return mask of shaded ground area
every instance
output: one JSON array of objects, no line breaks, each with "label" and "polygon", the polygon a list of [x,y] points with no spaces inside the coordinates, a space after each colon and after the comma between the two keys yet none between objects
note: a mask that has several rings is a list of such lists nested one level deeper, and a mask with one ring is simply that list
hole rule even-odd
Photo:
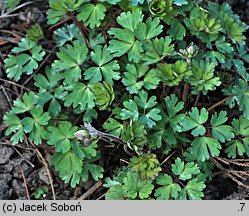
[{"label": "shaded ground area", "polygon": [[[6,140],[2,131],[5,129],[2,120],[3,114],[10,109],[12,100],[20,95],[17,89],[13,88],[11,83],[7,83],[0,80],[0,168],[0,199],[26,199],[30,196],[34,199],[31,195],[38,188],[46,185],[49,189],[44,199],[52,199],[53,195],[50,186],[52,182],[49,176],[53,179],[54,193],[57,199],[76,199],[90,189],[94,184],[94,182],[82,183],[75,189],[71,189],[68,185],[63,183],[59,178],[57,172],[51,167],[49,167],[49,173],[42,159],[49,161],[49,157],[52,150],[47,147],[42,145],[38,147],[37,151],[29,146],[24,144],[13,146]],[[3,58],[19,40],[25,33],[27,28],[34,23],[39,23],[46,32],[48,28],[46,22],[45,13],[47,5],[45,1],[33,1],[35,2],[15,12],[16,16],[0,19],[0,78],[6,78],[2,71],[3,65]],[[222,174],[217,173],[212,182],[208,184],[205,193],[205,199],[248,199],[249,195],[249,190],[237,185],[235,181]],[[249,0],[226,0],[240,16],[243,21],[249,23]],[[96,199],[100,197],[104,194],[104,190],[100,189],[88,197],[88,199]],[[247,32],[247,44],[249,44],[249,32]],[[44,44],[45,48],[51,46],[51,44]],[[39,157],[38,150],[44,158]],[[50,35],[45,32],[46,37],[50,37]],[[32,86],[32,83],[27,84]]]}]

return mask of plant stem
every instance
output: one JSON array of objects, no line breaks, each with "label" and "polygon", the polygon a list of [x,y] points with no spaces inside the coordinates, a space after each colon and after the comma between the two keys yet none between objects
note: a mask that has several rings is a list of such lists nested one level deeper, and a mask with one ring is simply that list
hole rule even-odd
[{"label": "plant stem", "polygon": [[221,105],[222,104],[231,98],[235,96],[236,96],[236,94],[232,94],[234,95],[231,95],[225,98],[213,105],[207,109],[209,111],[213,109],[217,106]]},{"label": "plant stem", "polygon": [[90,47],[87,39],[84,32],[83,33],[82,27],[80,23],[72,13],[71,12],[70,16],[73,20],[75,24],[79,29],[81,33],[82,37],[83,36],[86,46],[88,50],[89,51],[90,51]]},{"label": "plant stem", "polygon": [[200,92],[198,92],[194,105],[194,107],[196,107],[198,103],[200,96]]},{"label": "plant stem", "polygon": [[189,88],[189,84],[185,83],[184,85],[183,96],[182,94],[182,99],[184,103],[188,100],[187,99]]}]

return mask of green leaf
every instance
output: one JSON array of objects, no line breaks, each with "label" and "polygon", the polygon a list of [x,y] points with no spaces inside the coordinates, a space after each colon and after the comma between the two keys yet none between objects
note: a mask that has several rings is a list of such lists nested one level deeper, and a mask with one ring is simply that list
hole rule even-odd
[{"label": "green leaf", "polygon": [[149,98],[148,99],[148,95],[147,91],[140,91],[138,95],[134,97],[134,100],[138,106],[144,109],[144,110],[152,108],[157,104],[156,100],[156,96],[154,95]]},{"label": "green leaf", "polygon": [[170,37],[166,36],[168,37],[157,39],[159,38],[151,39],[153,40],[149,40],[143,43],[143,48],[145,52],[142,55],[141,60],[144,61],[148,65],[156,63],[162,60],[167,56],[170,56],[174,54],[174,44],[171,44],[172,41]]},{"label": "green leaf", "polygon": [[216,48],[217,48],[219,52],[226,54],[227,53],[229,54],[233,52],[234,50],[230,43],[226,42],[225,41],[225,36],[222,36],[218,38],[215,42]]},{"label": "green leaf", "polygon": [[11,111],[11,113],[18,114],[20,114],[31,110],[37,103],[37,99],[34,93],[32,92],[28,92],[30,93],[26,93],[22,96],[22,100],[20,99],[15,100],[13,104],[14,106]]},{"label": "green leaf", "polygon": [[239,79],[238,84],[234,85],[232,91],[232,93],[237,94],[234,96],[236,101],[239,106],[239,110],[242,111],[243,115],[246,119],[249,119],[249,87],[246,81]]},{"label": "green leaf", "polygon": [[151,109],[148,113],[142,115],[139,120],[143,125],[147,125],[149,129],[150,128],[151,128],[155,126],[156,124],[155,122],[160,120],[162,119],[160,115],[158,114],[160,114],[160,110],[156,108]]},{"label": "green leaf", "polygon": [[[55,35],[54,39],[55,39],[56,42],[58,47],[62,47],[65,43],[72,41],[73,41],[74,38],[79,40],[81,39],[82,41],[82,35],[81,35],[79,30],[75,24],[71,24],[69,25],[65,25],[67,26],[58,29],[53,32]],[[83,40],[82,42],[84,42]]]},{"label": "green leaf", "polygon": [[233,128],[231,126],[227,125],[223,125],[227,120],[228,118],[226,117],[227,113],[226,111],[221,111],[219,114],[215,113],[211,118],[212,132],[213,136],[221,142],[229,141],[233,138],[234,138]]},{"label": "green leaf", "polygon": [[179,158],[178,157],[175,161],[175,164],[172,164],[172,170],[175,175],[179,175],[179,179],[182,180],[187,180],[192,178],[192,175],[196,175],[196,174],[200,173],[200,170],[197,164],[193,163],[195,162],[188,163],[185,165],[183,161]]},{"label": "green leaf", "polygon": [[133,32],[134,32],[136,28],[140,25],[143,19],[144,15],[143,15],[141,10],[137,9],[136,9],[131,12],[130,11],[126,12],[122,12],[117,18],[117,20],[118,24],[122,26],[123,28],[131,30]]},{"label": "green leaf", "polygon": [[[233,159],[237,157],[239,154],[239,156],[243,156],[246,151],[246,148],[244,144],[238,140],[236,139],[231,141],[226,144],[227,147],[225,152],[226,152],[228,157]],[[247,146],[247,150],[248,148],[249,146]]]},{"label": "green leaf", "polygon": [[58,56],[59,60],[55,60],[53,64],[52,65],[52,70],[56,72],[62,72],[62,76],[64,79],[64,84],[69,84],[73,82],[77,82],[78,80],[82,78],[82,74],[81,65],[85,61],[87,53],[87,49],[85,45],[81,45],[79,41],[74,41],[72,45],[67,45],[66,47],[62,47],[58,53],[57,54],[57,58]]},{"label": "green leaf", "polygon": [[29,138],[30,141],[35,143],[36,145],[41,144],[42,140],[41,138],[45,138],[45,135],[46,133],[43,126],[47,125],[50,118],[50,117],[49,113],[45,112],[43,114],[43,109],[40,107],[33,107],[30,112],[32,116],[32,118],[28,117],[26,117],[21,121],[24,127],[23,126],[25,134],[26,133],[30,133]]},{"label": "green leaf", "polygon": [[180,101],[179,103],[177,96],[175,94],[171,94],[171,95],[166,97],[165,99],[165,103],[167,110],[165,121],[168,123],[175,133],[176,132],[182,132],[181,122],[182,122],[185,117],[185,115],[183,114],[176,114],[179,112],[184,108],[184,102]]},{"label": "green leaf", "polygon": [[138,174],[134,173],[127,173],[127,175],[124,179],[123,181],[124,183],[123,188],[129,198],[136,199],[138,198],[143,199],[148,198],[152,191],[154,187],[152,183],[152,180],[142,180],[140,179]]},{"label": "green leaf", "polygon": [[203,60],[199,61],[194,61],[193,59],[192,64],[192,72],[193,72],[192,76],[189,77],[188,81],[192,86],[192,93],[194,94],[198,94],[200,90],[205,96],[209,90],[214,91],[216,88],[216,86],[220,86],[221,84],[219,77],[213,77],[214,75],[215,64],[211,62],[204,62]]},{"label": "green leaf", "polygon": [[180,195],[180,199],[182,200],[186,200],[188,195],[188,197],[191,200],[197,200],[201,199],[204,195],[202,191],[206,186],[203,181],[200,181],[196,178],[197,179],[189,180],[185,188],[181,191]]},{"label": "green leaf", "polygon": [[13,48],[12,51],[12,52],[17,54],[18,53],[30,50],[35,46],[36,46],[36,43],[33,41],[27,38],[22,38],[20,42],[19,41],[18,46]]},{"label": "green leaf", "polygon": [[46,142],[50,145],[54,145],[55,147],[56,152],[60,152],[65,153],[69,151],[70,151],[72,143],[71,145],[71,143],[74,138],[75,140],[75,135],[73,134],[77,131],[77,127],[72,127],[72,125],[71,123],[67,121],[59,122],[59,123],[57,127],[51,126],[48,127],[47,139],[48,141]]},{"label": "green leaf", "polygon": [[15,115],[10,111],[5,114],[3,118],[4,124],[8,125],[8,127],[6,131],[6,135],[8,136],[12,133],[14,133],[10,140],[13,144],[18,144],[18,143],[23,141],[24,140],[24,136],[23,125],[21,124],[21,120]]},{"label": "green leaf", "polygon": [[122,118],[120,119],[125,120],[130,118],[134,121],[138,120],[139,115],[138,108],[137,104],[132,100],[128,100],[130,101],[124,101],[123,104],[125,109],[122,109],[122,110],[121,114],[120,114]]},{"label": "green leaf", "polygon": [[49,190],[47,186],[41,186],[37,188],[36,187],[35,193],[34,191],[31,195],[32,198],[34,196],[36,199],[40,199],[41,198],[42,200],[42,196],[45,195],[46,195],[46,194]]},{"label": "green leaf", "polygon": [[136,63],[138,63],[140,59],[140,53],[143,51],[141,42],[137,40],[135,41],[134,33],[129,29],[125,29],[111,28],[108,32],[108,34],[113,35],[115,39],[109,41],[110,46],[108,48],[111,53],[113,53],[114,58],[115,57],[119,57],[125,54],[126,53],[128,53],[128,59],[129,61],[133,61]]},{"label": "green leaf", "polygon": [[234,132],[236,136],[238,136],[249,137],[249,120],[245,118],[242,116],[240,116],[239,119],[233,119],[232,124],[234,128]]},{"label": "green leaf", "polygon": [[50,0],[49,3],[50,8],[49,8],[47,12],[48,24],[54,24],[61,20],[65,15],[73,12],[77,10],[85,1],[83,0]]},{"label": "green leaf", "polygon": [[153,21],[151,17],[149,17],[146,21],[146,23],[143,23],[139,24],[135,30],[135,37],[140,40],[148,40],[154,38],[160,34],[163,30],[163,26],[162,25],[158,25],[160,24],[160,19],[158,18],[154,18]]},{"label": "green leaf", "polygon": [[204,124],[208,119],[208,111],[204,108],[201,109],[199,113],[199,111],[198,108],[194,107],[193,106],[190,112],[189,111],[189,116],[186,116],[182,122],[181,125],[182,127],[182,131],[187,131],[192,130],[191,134],[196,137],[196,136],[201,135],[201,136],[205,134],[206,133],[206,129],[205,128],[202,124]]},{"label": "green leaf", "polygon": [[106,192],[105,196],[105,200],[122,200],[126,199],[126,194],[124,190],[122,185],[116,185],[112,187]]},{"label": "green leaf", "polygon": [[43,38],[44,38],[44,36],[42,28],[39,24],[35,24],[33,25],[28,29],[27,34],[27,35],[29,39],[34,41],[37,42]]},{"label": "green leaf", "polygon": [[[132,3],[132,6],[137,6],[139,4],[143,4],[145,0],[130,0],[128,1]],[[150,0],[147,0],[147,2],[150,2]]]},{"label": "green leaf", "polygon": [[106,10],[105,6],[103,4],[99,4],[93,5],[95,4],[86,3],[88,4],[84,4],[79,8],[78,12],[80,13],[77,16],[77,20],[82,21],[83,21],[85,25],[91,27],[89,28],[93,29],[100,26],[101,25],[101,21],[105,18],[105,14]]},{"label": "green leaf", "polygon": [[98,114],[96,110],[94,109],[87,109],[84,114],[83,117],[83,122],[91,123],[93,120],[93,119],[97,119],[98,118]]},{"label": "green leaf", "polygon": [[121,134],[123,130],[124,127],[125,126],[113,118],[109,118],[108,121],[106,121],[103,125],[103,127],[106,131],[107,132],[115,136],[119,137]]},{"label": "green leaf", "polygon": [[178,6],[187,5],[188,4],[188,0],[173,0],[173,3]]},{"label": "green leaf", "polygon": [[[16,53],[18,55],[9,55],[4,61],[6,69],[7,77],[12,78],[16,81],[18,81],[23,73],[25,73],[28,75],[32,74],[38,67],[38,63],[42,60],[45,53],[40,45],[36,45],[36,43],[27,38],[23,38],[19,43],[17,47],[12,50],[12,52]],[[31,53],[29,55],[25,53],[20,53],[27,50]]]},{"label": "green leaf", "polygon": [[232,124],[234,128],[234,132],[237,138],[227,143],[226,144],[227,147],[226,152],[229,158],[230,157],[235,158],[238,156],[236,155],[243,156],[245,152],[248,157],[249,155],[249,120],[244,118],[243,116],[239,116],[241,117],[238,119],[233,119]]},{"label": "green leaf", "polygon": [[54,165],[56,171],[59,171],[59,175],[61,179],[65,181],[65,183],[69,183],[70,181],[70,186],[74,189],[79,182],[80,180],[80,175],[82,171],[82,161],[72,152],[67,152],[65,153],[57,153],[51,157],[51,159],[50,163],[53,165]]},{"label": "green leaf", "polygon": [[[154,89],[155,89],[159,83],[159,80],[154,69],[149,70],[149,67],[143,64],[127,64],[126,69],[128,71],[125,71],[124,76],[122,80],[123,84],[125,85],[127,90],[132,94],[136,93],[137,94],[144,86],[147,90]],[[142,79],[143,77],[143,81]]]},{"label": "green leaf", "polygon": [[171,24],[171,26],[168,30],[167,33],[174,39],[182,41],[186,34],[186,32],[185,28],[178,19],[174,19]]},{"label": "green leaf", "polygon": [[190,153],[197,156],[197,160],[204,162],[210,158],[210,154],[214,157],[219,156],[221,148],[219,141],[211,137],[198,137],[191,143],[191,147],[189,149]]},{"label": "green leaf", "polygon": [[4,3],[8,12],[9,12],[16,8],[21,1],[22,0],[5,0]]},{"label": "green leaf", "polygon": [[212,62],[213,64],[218,65],[218,61],[220,63],[225,63],[225,59],[226,59],[225,55],[219,52],[215,51],[207,51],[205,54],[206,59],[208,62]]},{"label": "green leaf", "polygon": [[39,88],[39,91],[37,100],[37,104],[40,106],[44,107],[46,103],[48,103],[49,101],[48,112],[54,115],[58,115],[61,110],[61,106],[60,101],[64,98],[67,93],[64,88],[61,84],[61,80],[62,78],[61,74],[52,71],[50,68],[46,67],[46,76],[41,74],[35,74],[34,78],[35,82],[34,84]]},{"label": "green leaf", "polygon": [[86,161],[83,165],[82,170],[82,180],[83,182],[87,182],[89,178],[89,174],[87,173],[90,173],[94,180],[97,181],[102,178],[103,178],[103,174],[104,170],[101,166],[94,164],[91,163]]},{"label": "green leaf", "polygon": [[101,47],[103,46],[97,45],[99,46],[95,46],[94,51],[92,51],[90,55],[92,60],[97,66],[98,67],[91,67],[87,69],[84,73],[85,78],[86,80],[90,80],[91,83],[96,83],[103,80],[104,79],[108,84],[109,82],[112,86],[113,84],[113,80],[119,80],[120,78],[119,71],[118,73],[119,68],[120,68],[117,60],[112,61],[113,57],[110,53],[107,48],[107,46]]},{"label": "green leaf", "polygon": [[181,191],[181,187],[177,183],[173,183],[172,177],[166,174],[162,174],[164,175],[160,175],[156,178],[157,184],[161,186],[162,187],[157,188],[155,194],[158,200],[168,200],[173,197],[174,198],[176,199],[177,198],[180,191]]},{"label": "green leaf", "polygon": [[[157,124],[155,122],[160,120],[162,119],[160,115],[159,116],[160,110],[156,108],[152,108],[157,104],[156,100],[156,96],[151,96],[153,97],[148,98],[148,93],[145,91],[140,91],[138,95],[134,97],[134,101],[130,102],[130,109],[136,109],[135,111],[138,109],[134,107],[137,106],[143,109],[142,115],[140,116],[139,120],[143,125],[147,125],[150,129],[151,128]],[[128,112],[124,109],[122,109],[121,117],[122,116],[123,118],[124,113],[126,113]],[[137,116],[136,115],[132,115],[136,117],[135,120],[134,119],[132,120],[136,121],[139,115],[138,113]],[[150,109],[149,111],[147,110]]]},{"label": "green leaf", "polygon": [[188,63],[180,60],[179,60],[174,63],[175,64],[160,63],[157,65],[158,71],[157,70],[159,78],[167,85],[172,86],[177,85],[184,79],[190,76],[192,73],[188,65]]},{"label": "green leaf", "polygon": [[65,88],[68,92],[64,99],[64,105],[68,107],[69,106],[73,106],[73,108],[79,107],[81,109],[79,110],[92,109],[95,105],[94,101],[95,97],[93,93],[90,89],[89,87],[82,83],[78,82],[77,83],[73,83],[69,85]]}]

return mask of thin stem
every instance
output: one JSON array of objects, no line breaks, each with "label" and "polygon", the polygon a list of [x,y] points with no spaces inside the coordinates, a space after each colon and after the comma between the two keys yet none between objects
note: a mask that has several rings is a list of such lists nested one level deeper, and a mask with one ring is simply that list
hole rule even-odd
[{"label": "thin stem", "polygon": [[194,105],[194,107],[196,107],[198,103],[200,96],[200,92],[198,92]]},{"label": "thin stem", "polygon": [[187,101],[187,98],[189,90],[189,84],[185,83],[184,85],[183,96],[182,94],[182,99],[184,103]]},{"label": "thin stem", "polygon": [[28,91],[31,91],[36,92],[32,90],[21,85],[11,81],[0,78],[0,81],[6,82],[13,85],[17,86]]},{"label": "thin stem", "polygon": [[11,13],[21,8],[33,3],[33,1],[28,1],[30,2],[26,2],[18,6],[11,11],[6,13],[1,16],[0,15],[0,19],[4,18]]},{"label": "thin stem", "polygon": [[75,24],[79,29],[81,33],[82,37],[83,36],[86,46],[88,50],[89,51],[90,51],[90,47],[87,39],[84,32],[83,32],[81,24],[72,13],[70,15],[73,20]]},{"label": "thin stem", "polygon": [[222,104],[231,98],[235,96],[236,96],[236,94],[232,94],[234,95],[231,95],[225,98],[213,105],[207,109],[209,111],[213,109],[217,106],[221,105]]}]

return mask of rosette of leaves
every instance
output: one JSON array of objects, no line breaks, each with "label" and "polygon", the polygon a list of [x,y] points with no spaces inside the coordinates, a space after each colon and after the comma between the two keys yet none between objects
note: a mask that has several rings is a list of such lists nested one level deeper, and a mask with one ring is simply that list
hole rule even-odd
[{"label": "rosette of leaves", "polygon": [[208,91],[212,91],[216,89],[216,87],[221,85],[221,83],[218,76],[216,77],[214,77],[215,64],[211,62],[204,62],[203,60],[199,61],[194,60],[191,62],[191,66],[192,74],[187,80],[187,81],[192,87],[192,94],[198,94],[201,90],[203,94],[206,95]]},{"label": "rosette of leaves", "polygon": [[226,151],[228,157],[235,158],[238,156],[236,155],[242,156],[245,154],[246,154],[248,158],[249,154],[249,120],[244,118],[243,116],[239,116],[241,117],[238,119],[233,119],[232,123],[234,130],[234,131],[236,138],[231,141],[226,143],[227,148]]},{"label": "rosette of leaves", "polygon": [[39,24],[35,24],[33,25],[28,29],[27,36],[30,40],[37,42],[41,39],[44,38],[43,30],[42,29],[40,25]]},{"label": "rosette of leaves", "polygon": [[154,179],[158,174],[161,171],[160,164],[155,154],[143,154],[137,157],[132,157],[130,161],[130,166],[131,171],[138,173],[141,177],[143,179]]},{"label": "rosette of leaves", "polygon": [[190,68],[188,65],[188,63],[180,60],[179,60],[174,63],[175,64],[159,63],[157,66],[157,73],[160,79],[167,85],[171,86],[178,85],[180,82],[181,81],[189,77],[192,73]]},{"label": "rosette of leaves", "polygon": [[173,10],[172,4],[172,0],[151,0],[148,5],[149,5],[149,8],[150,12],[153,16],[162,17],[166,16],[167,13]]},{"label": "rosette of leaves", "polygon": [[222,29],[232,41],[234,43],[240,42],[244,43],[245,39],[246,39],[244,34],[243,36],[243,32],[245,32],[248,28],[248,26],[240,20],[238,15],[233,12],[230,5],[226,3],[220,4],[218,4],[214,2],[208,2],[208,6],[209,14],[216,19],[219,19]]},{"label": "rosette of leaves", "polygon": [[194,7],[190,12],[189,18],[185,18],[184,21],[184,22],[188,28],[190,30],[191,34],[196,35],[204,42],[213,41],[217,39],[218,35],[218,34],[221,29],[220,21],[217,19],[209,17],[208,13],[204,10],[203,10],[199,7]]},{"label": "rosette of leaves", "polygon": [[115,97],[115,94],[111,85],[105,82],[101,83],[99,83],[101,82],[89,85],[90,87],[90,89],[93,93],[95,97],[95,102],[97,106],[98,106],[100,110],[104,110],[108,108],[111,104],[113,101]]},{"label": "rosette of leaves", "polygon": [[165,38],[161,38],[159,39],[157,38],[149,40],[143,43],[143,48],[145,52],[142,55],[142,61],[143,61],[148,65],[156,63],[162,60],[167,56],[172,56],[175,54],[174,49],[174,44],[170,44],[172,43],[172,39],[170,37],[166,36]]}]

